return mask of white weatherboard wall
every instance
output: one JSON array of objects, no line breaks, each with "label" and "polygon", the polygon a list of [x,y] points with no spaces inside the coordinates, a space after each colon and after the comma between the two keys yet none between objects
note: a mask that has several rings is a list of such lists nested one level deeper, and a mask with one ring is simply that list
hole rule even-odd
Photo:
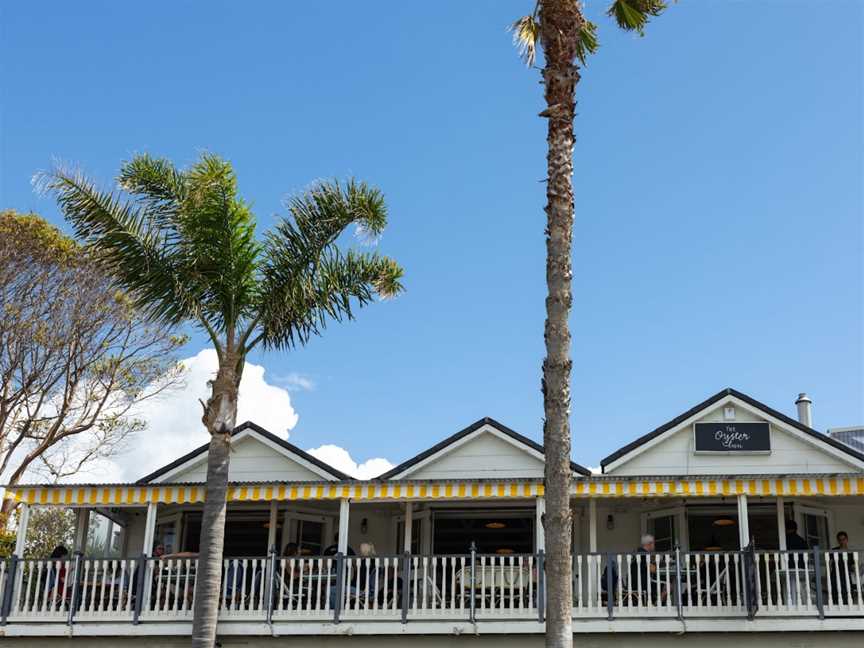
[{"label": "white weatherboard wall", "polygon": [[[620,466],[606,469],[606,473],[618,475],[651,475],[770,474],[821,473],[855,472],[860,471],[853,463],[840,460],[821,447],[796,437],[793,433],[776,424],[771,425],[771,454],[724,453],[706,454],[694,454],[693,424],[688,425],[652,446],[637,450],[634,456]],[[736,405],[735,422],[762,422],[768,420]],[[723,420],[723,409],[722,404],[700,418],[696,422],[731,422]]]},{"label": "white weatherboard wall", "polygon": [[[298,463],[250,435],[232,444],[229,471],[229,480],[233,482],[250,481],[312,481],[321,480],[321,476]],[[180,483],[193,482],[205,482],[207,468],[205,452],[199,461],[182,472],[166,478],[167,481]]]},{"label": "white weatherboard wall", "polygon": [[405,476],[411,479],[455,479],[508,477],[513,478],[535,478],[543,476],[543,462],[525,450],[487,431],[483,431],[475,437],[455,447],[441,456]]}]

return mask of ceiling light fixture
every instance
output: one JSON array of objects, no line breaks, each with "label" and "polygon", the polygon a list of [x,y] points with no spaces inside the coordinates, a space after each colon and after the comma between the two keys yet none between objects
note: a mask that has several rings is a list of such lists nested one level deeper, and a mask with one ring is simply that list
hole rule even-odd
[{"label": "ceiling light fixture", "polygon": [[489,529],[501,529],[506,528],[506,524],[502,522],[496,521],[488,522],[483,526]]}]

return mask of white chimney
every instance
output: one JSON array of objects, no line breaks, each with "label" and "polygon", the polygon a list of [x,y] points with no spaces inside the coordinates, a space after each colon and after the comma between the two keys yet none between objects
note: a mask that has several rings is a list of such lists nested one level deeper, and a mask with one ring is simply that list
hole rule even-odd
[{"label": "white chimney", "polygon": [[811,410],[812,406],[812,402],[806,393],[800,393],[795,403],[798,411],[798,418],[799,422],[808,427],[812,427],[812,414]]}]

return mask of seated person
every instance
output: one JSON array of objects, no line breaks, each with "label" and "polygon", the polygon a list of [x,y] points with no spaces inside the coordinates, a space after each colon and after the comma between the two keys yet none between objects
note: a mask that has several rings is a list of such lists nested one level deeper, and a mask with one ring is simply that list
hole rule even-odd
[{"label": "seated person", "polygon": [[[323,556],[334,556],[338,553],[339,541],[339,535],[337,532],[334,537],[333,543],[324,549],[322,553]],[[350,545],[347,548],[345,555],[352,556],[357,555]]]},{"label": "seated person", "polygon": [[845,605],[849,604],[849,588],[846,581],[853,589],[856,582],[854,558],[850,551],[848,534],[844,531],[839,531],[836,535],[837,545],[831,548],[833,552],[841,552],[829,556],[828,567],[834,602]]},{"label": "seated person", "polygon": [[650,534],[646,534],[641,537],[639,548],[631,561],[628,586],[631,592],[638,592],[645,594],[650,592],[652,599],[656,599],[659,593],[661,600],[665,598],[665,590],[657,579],[657,564],[653,561],[651,556],[656,550],[655,538]]},{"label": "seated person", "polygon": [[[786,547],[787,551],[809,551],[811,546],[797,533],[798,529],[797,521],[788,518],[785,522],[786,538]],[[805,565],[803,555],[799,555],[797,559],[797,566],[803,569]]]},{"label": "seated person", "polygon": [[50,556],[51,561],[48,571],[48,576],[46,580],[48,584],[48,594],[49,598],[55,598],[59,601],[63,596],[69,594],[65,592],[66,566],[66,562],[69,556],[68,549],[63,545],[59,545],[55,547]]},{"label": "seated person", "polygon": [[370,600],[374,597],[377,591],[378,579],[378,571],[374,558],[377,554],[373,542],[364,542],[360,544],[359,556],[362,558],[369,558],[368,565],[366,560],[358,560],[356,568],[357,572],[356,579],[355,578],[357,595],[363,597],[368,588]]}]

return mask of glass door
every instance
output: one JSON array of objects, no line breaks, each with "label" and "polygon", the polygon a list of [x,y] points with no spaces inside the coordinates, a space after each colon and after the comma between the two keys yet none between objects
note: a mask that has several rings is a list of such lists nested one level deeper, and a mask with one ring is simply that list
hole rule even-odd
[{"label": "glass door", "polygon": [[688,549],[688,537],[685,510],[683,506],[646,512],[642,514],[642,534],[648,533],[654,536],[657,551],[672,551],[677,543],[683,551]]},{"label": "glass door", "polygon": [[287,532],[283,538],[283,550],[285,545],[292,543],[296,544],[301,555],[321,556],[326,548],[337,543],[332,534],[332,517],[291,512],[286,512],[286,524]]},{"label": "glass door", "polygon": [[[411,542],[410,553],[413,555],[422,555],[426,546],[428,552],[428,542],[426,542],[424,534],[428,528],[429,512],[425,511],[420,512],[414,511],[412,517]],[[395,540],[395,545],[397,549],[397,554],[401,554],[405,551],[404,544],[404,537],[405,515],[396,517],[395,531],[396,535]]]},{"label": "glass door", "polygon": [[829,510],[795,504],[794,509],[799,535],[807,542],[808,546],[812,548],[817,546],[823,549],[831,548],[831,531],[833,524],[832,516]]}]

